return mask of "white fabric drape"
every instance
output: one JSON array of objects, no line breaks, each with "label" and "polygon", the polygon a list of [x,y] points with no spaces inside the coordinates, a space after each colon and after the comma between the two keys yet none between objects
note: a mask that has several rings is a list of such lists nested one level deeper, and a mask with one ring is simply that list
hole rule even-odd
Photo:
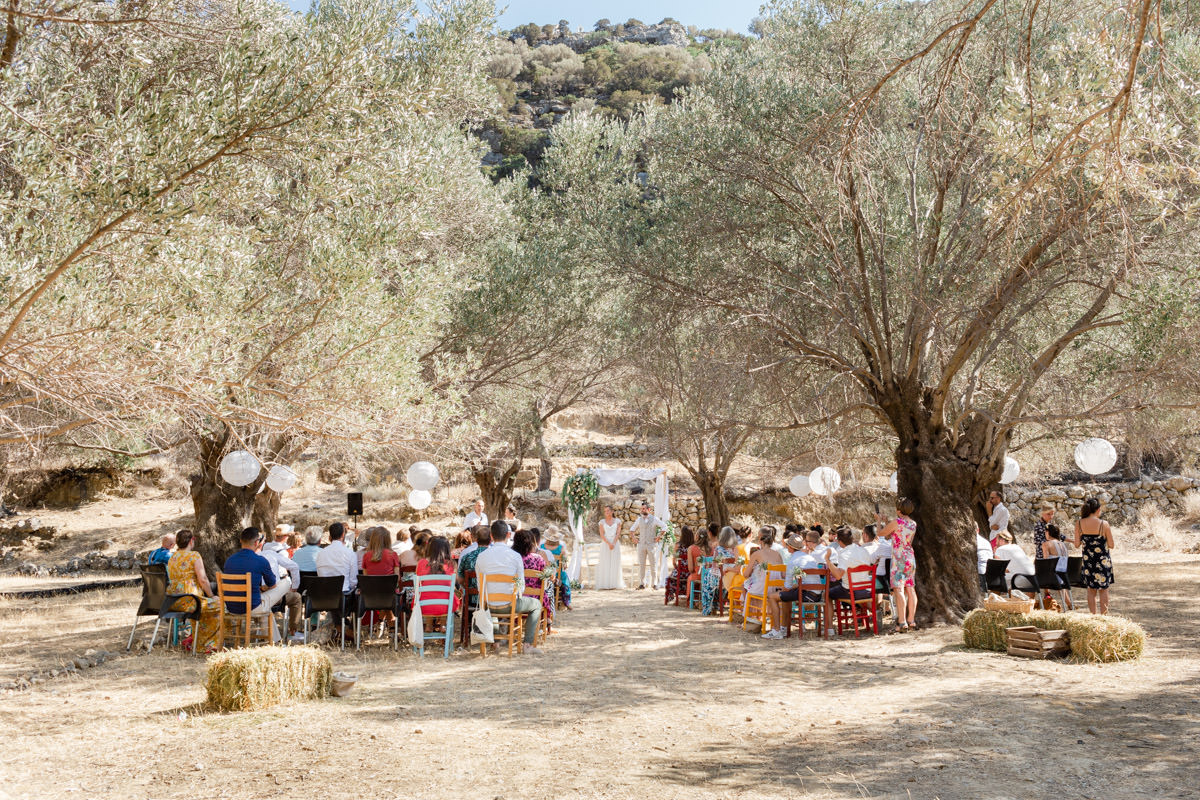
[{"label": "white fabric drape", "polygon": [[[665,524],[670,523],[669,489],[668,480],[664,470],[655,479],[654,504],[654,515]],[[659,577],[657,588],[664,589],[673,568],[673,553],[667,552],[667,547],[664,540],[663,551],[660,556]]]},{"label": "white fabric drape", "polygon": [[[654,482],[653,512],[656,517],[665,524],[670,521],[669,490],[669,482],[664,469],[646,469],[625,468],[621,469],[593,469],[592,473],[600,486],[613,486],[626,484],[637,480]],[[568,578],[573,581],[579,581],[582,568],[584,544],[583,518],[577,519],[568,511],[569,524],[574,538],[574,546],[568,566]],[[673,553],[664,553],[661,556],[658,588],[663,588],[673,566]]]},{"label": "white fabric drape", "polygon": [[582,517],[577,518],[573,512],[568,511],[569,525],[573,539],[572,551],[567,571],[568,579],[574,583],[580,581],[584,551],[584,533],[583,529],[584,521]]}]

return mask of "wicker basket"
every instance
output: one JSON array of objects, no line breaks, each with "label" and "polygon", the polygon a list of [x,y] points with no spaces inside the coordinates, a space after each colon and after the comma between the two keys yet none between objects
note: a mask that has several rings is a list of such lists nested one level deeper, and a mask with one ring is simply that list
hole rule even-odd
[{"label": "wicker basket", "polygon": [[993,600],[989,599],[984,602],[984,610],[993,611],[1000,611],[1012,613],[1028,613],[1033,610],[1035,604],[1033,599],[1021,600],[1010,599],[1000,600]]}]

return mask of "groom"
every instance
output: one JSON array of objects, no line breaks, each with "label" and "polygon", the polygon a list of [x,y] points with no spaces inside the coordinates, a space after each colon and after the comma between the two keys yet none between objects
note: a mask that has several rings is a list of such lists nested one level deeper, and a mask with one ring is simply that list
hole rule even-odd
[{"label": "groom", "polygon": [[640,515],[632,525],[631,530],[636,542],[637,550],[638,573],[639,589],[644,589],[646,584],[644,580],[646,562],[649,558],[651,574],[651,587],[657,583],[659,553],[662,534],[666,527],[664,523],[652,514],[648,503],[643,502],[640,511]]}]

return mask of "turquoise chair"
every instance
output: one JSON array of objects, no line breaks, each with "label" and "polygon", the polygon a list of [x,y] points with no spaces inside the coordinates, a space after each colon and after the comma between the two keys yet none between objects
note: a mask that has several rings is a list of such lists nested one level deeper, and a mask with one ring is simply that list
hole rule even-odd
[{"label": "turquoise chair", "polygon": [[[697,580],[689,581],[689,598],[688,603],[689,609],[694,609],[699,608],[700,602],[701,580]],[[712,567],[714,561],[714,557],[701,557],[699,565],[699,573],[702,577],[705,569]]]},{"label": "turquoise chair", "polygon": [[[424,631],[421,640],[411,642],[415,653],[423,658],[426,642],[431,640],[444,642],[444,658],[448,659],[453,649],[455,612],[454,614],[455,573],[448,575],[414,575],[414,608],[419,608],[424,619],[445,617],[445,629],[441,632]],[[443,606],[447,609],[445,614],[434,614],[426,609]]]}]

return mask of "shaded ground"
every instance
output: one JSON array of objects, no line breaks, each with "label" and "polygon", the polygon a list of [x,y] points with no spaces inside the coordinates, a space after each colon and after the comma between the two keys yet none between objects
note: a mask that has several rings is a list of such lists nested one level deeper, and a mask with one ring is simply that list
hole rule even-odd
[{"label": "shaded ground", "polygon": [[[31,691],[0,696],[0,734],[6,746],[0,773],[0,797],[394,797],[917,798],[1094,798],[1195,797],[1191,776],[1200,757],[1199,626],[1192,614],[1200,558],[1150,555],[1118,560],[1114,609],[1143,623],[1153,636],[1147,656],[1136,664],[1098,665],[1035,662],[960,649],[957,628],[857,640],[767,642],[696,613],[661,605],[661,595],[647,592],[584,592],[542,658],[397,656],[378,644],[362,655],[333,653],[336,667],[361,675],[351,697],[228,716],[201,711],[203,662],[166,651],[117,659],[77,677],[54,680]],[[0,680],[85,647],[123,648],[137,594],[128,590],[0,606]]]}]

